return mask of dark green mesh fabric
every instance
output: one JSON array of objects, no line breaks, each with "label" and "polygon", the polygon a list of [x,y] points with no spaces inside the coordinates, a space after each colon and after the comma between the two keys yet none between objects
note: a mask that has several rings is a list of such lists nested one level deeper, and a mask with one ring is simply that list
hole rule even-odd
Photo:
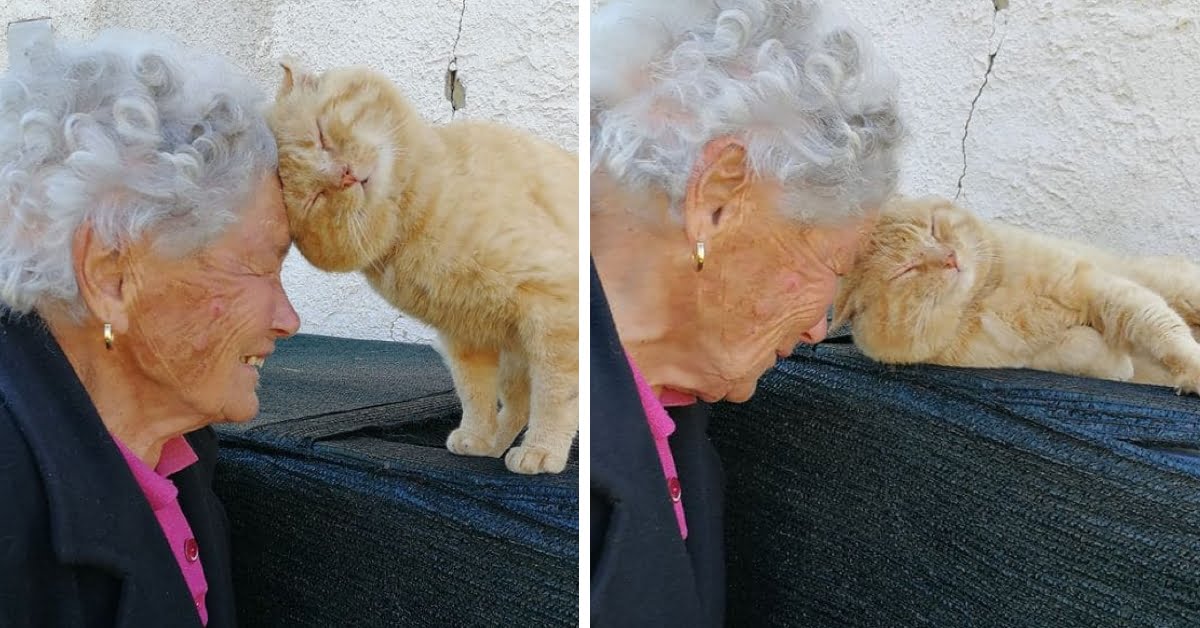
[{"label": "dark green mesh fabric", "polygon": [[560,626],[577,624],[578,556],[577,455],[563,474],[531,477],[508,473],[500,459],[455,457],[444,449],[445,438],[459,420],[460,407],[440,357],[426,346],[301,335],[280,344],[262,372],[261,416],[249,425],[221,427],[222,450],[216,487],[232,522],[235,585],[240,622],[246,626]]},{"label": "dark green mesh fabric", "polygon": [[711,431],[725,464],[730,626],[881,627],[937,626],[1084,628],[1200,625],[1200,398],[1176,396],[1171,390],[1033,372],[916,367],[892,368],[872,363],[846,343],[803,350],[768,374],[751,403],[715,405]]}]

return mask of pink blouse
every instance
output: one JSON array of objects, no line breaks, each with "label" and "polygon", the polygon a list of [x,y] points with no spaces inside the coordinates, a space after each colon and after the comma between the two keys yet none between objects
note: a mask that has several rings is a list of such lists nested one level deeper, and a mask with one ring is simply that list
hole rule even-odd
[{"label": "pink blouse", "polygon": [[[687,539],[687,529],[682,497],[682,489],[677,473],[668,438],[675,431],[675,424],[665,409],[663,400],[656,396],[641,374],[634,362],[627,356],[654,441],[665,478],[669,496],[673,504],[677,521],[682,538]],[[682,398],[670,397],[673,405],[685,405]],[[669,398],[664,394],[664,399]]]},{"label": "pink blouse", "polygon": [[158,466],[153,470],[143,461],[135,455],[118,439],[114,438],[136,480],[148,501],[169,544],[190,591],[202,624],[207,625],[208,616],[205,604],[205,596],[208,588],[200,558],[198,545],[177,499],[178,491],[170,476],[197,462],[198,458],[186,440],[181,436],[167,441],[164,445]]}]

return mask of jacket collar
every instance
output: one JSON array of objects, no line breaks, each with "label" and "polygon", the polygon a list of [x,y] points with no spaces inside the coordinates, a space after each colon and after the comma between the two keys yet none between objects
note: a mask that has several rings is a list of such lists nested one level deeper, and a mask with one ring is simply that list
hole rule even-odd
[{"label": "jacket collar", "polygon": [[9,409],[38,466],[47,498],[51,540],[59,560],[66,564],[86,564],[104,569],[123,580],[119,619],[123,625],[158,625],[166,618],[187,617],[188,608],[195,615],[190,593],[152,511],[69,361],[41,319],[35,315],[16,317],[0,312],[0,398]]}]

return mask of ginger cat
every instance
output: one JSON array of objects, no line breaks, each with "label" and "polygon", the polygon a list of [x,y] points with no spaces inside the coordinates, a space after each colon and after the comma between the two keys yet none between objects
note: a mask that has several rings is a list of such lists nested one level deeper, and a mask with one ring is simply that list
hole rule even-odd
[{"label": "ginger cat", "polygon": [[[396,86],[380,73],[364,68],[337,68],[319,75],[303,71],[292,60],[283,61],[284,76],[268,120],[277,139],[285,203],[295,244],[310,264],[329,272],[361,271],[375,291],[395,307],[435,328],[463,409],[461,425],[448,436],[447,449],[461,455],[504,457],[509,470],[520,473],[562,472],[578,428],[578,157],[548,142],[493,123],[465,120],[437,127],[426,122]],[[526,424],[529,428],[519,446],[508,449]]]},{"label": "ginger cat", "polygon": [[855,344],[868,356],[884,363],[930,363],[950,366],[1030,368],[1107,379],[1173,386],[1179,391],[1196,392],[1200,384],[1200,346],[1194,338],[1194,327],[1200,324],[1200,268],[1180,258],[1121,256],[1076,243],[1037,234],[978,218],[945,200],[895,198],[886,205],[853,268],[843,279],[835,301],[836,325],[851,320]]}]

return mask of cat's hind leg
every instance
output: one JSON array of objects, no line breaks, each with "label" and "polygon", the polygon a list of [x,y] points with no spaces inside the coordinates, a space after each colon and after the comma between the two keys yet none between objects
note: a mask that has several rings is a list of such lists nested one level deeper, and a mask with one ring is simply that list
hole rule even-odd
[{"label": "cat's hind leg", "polygon": [[1158,382],[1164,385],[1174,385],[1179,392],[1197,392],[1200,388],[1200,345],[1194,340],[1187,322],[1156,292],[1136,282],[1089,267],[1081,271],[1079,276],[1084,292],[1089,295],[1089,319],[1111,340],[1128,342],[1137,351],[1144,352],[1159,362],[1171,376],[1171,381]]},{"label": "cat's hind leg", "polygon": [[1124,381],[1130,380],[1134,374],[1133,361],[1128,353],[1110,345],[1099,331],[1089,326],[1074,326],[1066,330],[1051,346],[1047,347],[1033,357],[1029,364],[1030,368],[1081,376]]},{"label": "cat's hind leg", "polygon": [[480,349],[463,345],[443,334],[439,338],[442,345],[442,352],[451,374],[454,385],[462,406],[462,419],[458,428],[451,432],[446,443],[447,449],[455,454],[474,456],[499,456],[495,451],[498,428],[497,419],[497,405],[499,352],[492,350]]},{"label": "cat's hind leg", "polygon": [[561,472],[565,468],[572,444],[578,429],[578,331],[576,318],[559,316],[533,317],[521,323],[521,336],[526,349],[531,386],[529,425],[520,445],[510,450],[505,459],[507,468],[514,472],[528,474]]}]

